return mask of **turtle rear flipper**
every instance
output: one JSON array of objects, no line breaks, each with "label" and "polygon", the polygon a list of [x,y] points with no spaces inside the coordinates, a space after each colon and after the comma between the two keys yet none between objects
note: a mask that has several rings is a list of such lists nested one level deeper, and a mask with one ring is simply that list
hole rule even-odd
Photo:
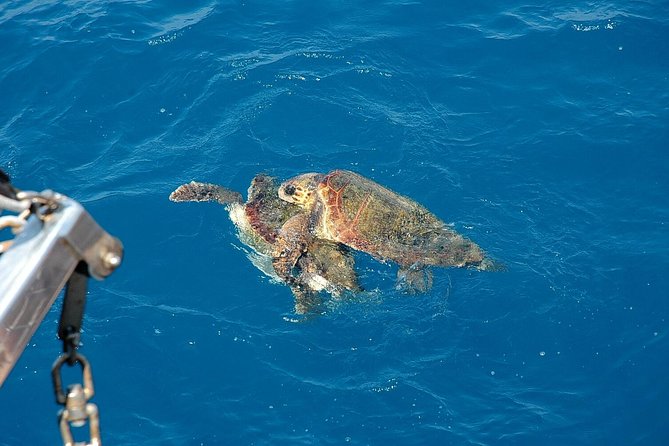
[{"label": "turtle rear flipper", "polygon": [[433,274],[431,269],[421,264],[415,264],[408,267],[401,267],[397,274],[398,278],[397,288],[409,294],[413,294],[424,293],[428,291],[432,288],[433,280]]},{"label": "turtle rear flipper", "polygon": [[322,302],[318,292],[298,286],[290,286],[295,299],[295,304],[294,309],[296,314],[303,315],[313,314],[316,313],[318,308],[322,303]]},{"label": "turtle rear flipper", "polygon": [[242,203],[243,199],[240,193],[215,184],[197,182],[193,181],[180,186],[170,194],[169,199],[175,202],[184,202],[188,201],[203,202],[214,201],[224,205],[235,203]]},{"label": "turtle rear flipper", "polygon": [[503,263],[499,261],[490,258],[486,256],[480,263],[480,264],[475,266],[475,268],[482,271],[499,272],[504,272],[508,271],[508,267]]}]

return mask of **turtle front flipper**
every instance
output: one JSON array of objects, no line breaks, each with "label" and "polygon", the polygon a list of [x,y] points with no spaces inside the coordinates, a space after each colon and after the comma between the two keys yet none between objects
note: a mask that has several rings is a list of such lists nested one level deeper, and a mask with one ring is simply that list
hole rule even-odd
[{"label": "turtle front flipper", "polygon": [[[309,280],[310,276],[304,268],[305,264],[311,263],[308,259],[308,248],[312,241],[312,237],[309,228],[309,216],[304,213],[299,213],[288,220],[279,231],[274,245],[273,266],[278,276],[288,284],[295,298],[295,313],[300,314],[306,314],[312,312],[320,303],[320,298],[317,290],[313,288]],[[303,259],[301,266],[297,263]]]},{"label": "turtle front flipper", "polygon": [[433,280],[433,274],[431,269],[422,264],[417,263],[406,267],[401,267],[397,274],[398,277],[397,288],[409,294],[413,294],[424,293],[428,291],[432,288]]},{"label": "turtle front flipper", "polygon": [[273,264],[275,271],[280,278],[290,285],[305,285],[300,283],[299,276],[294,271],[299,259],[307,250],[312,238],[309,228],[309,215],[300,213],[290,218],[279,230],[274,246],[273,259]]},{"label": "turtle front flipper", "polygon": [[314,239],[308,247],[308,251],[304,256],[299,259],[298,266],[302,275],[309,279],[323,281],[325,289],[335,296],[339,296],[345,289],[354,293],[362,291],[355,268],[355,261],[351,252],[345,245],[327,240],[318,239]]},{"label": "turtle front flipper", "polygon": [[180,186],[170,194],[169,199],[175,202],[183,202],[190,201],[201,202],[214,201],[224,205],[235,203],[243,203],[242,195],[238,192],[231,190],[219,185],[208,183],[204,183],[192,181],[192,182],[184,184]]}]

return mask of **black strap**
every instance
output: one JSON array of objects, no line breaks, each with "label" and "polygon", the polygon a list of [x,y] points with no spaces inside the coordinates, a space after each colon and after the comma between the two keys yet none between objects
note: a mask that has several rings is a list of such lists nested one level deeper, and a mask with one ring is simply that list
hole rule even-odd
[{"label": "black strap", "polygon": [[16,199],[16,190],[11,184],[10,178],[4,171],[0,169],[0,194],[12,199]]},{"label": "black strap", "polygon": [[58,336],[63,342],[63,351],[69,355],[68,364],[73,365],[76,361],[75,349],[79,346],[81,328],[83,320],[83,315],[86,299],[88,272],[88,266],[84,261],[80,261],[67,282],[61,315],[58,330]]}]

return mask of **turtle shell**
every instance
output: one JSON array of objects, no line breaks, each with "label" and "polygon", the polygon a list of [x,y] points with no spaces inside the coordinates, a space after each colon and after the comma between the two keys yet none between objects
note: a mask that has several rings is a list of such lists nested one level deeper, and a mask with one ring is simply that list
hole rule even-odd
[{"label": "turtle shell", "polygon": [[412,200],[396,193],[367,178],[353,172],[342,170],[336,170],[324,176],[318,187],[318,195],[322,204],[321,227],[328,238],[369,254],[382,261],[391,260],[405,267],[418,264],[445,266],[467,266],[480,264],[484,257],[481,249],[477,245],[451,229],[442,221],[424,207]]}]

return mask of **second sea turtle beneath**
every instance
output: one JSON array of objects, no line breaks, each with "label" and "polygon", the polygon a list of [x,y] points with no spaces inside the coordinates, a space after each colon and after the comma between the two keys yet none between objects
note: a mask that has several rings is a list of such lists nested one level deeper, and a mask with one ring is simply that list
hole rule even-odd
[{"label": "second sea turtle beneath", "polygon": [[[170,194],[170,200],[177,202],[190,201],[214,201],[227,207],[230,217],[237,229],[239,239],[254,251],[248,256],[253,264],[270,277],[278,278],[272,264],[272,258],[278,238],[283,241],[280,231],[289,219],[294,222],[304,218],[304,212],[301,208],[280,199],[278,193],[279,184],[275,178],[261,173],[253,179],[249,188],[247,201],[244,203],[240,193],[216,184],[195,182],[183,184]],[[290,277],[281,277],[291,288],[296,299],[295,308],[296,312],[302,314],[311,311],[319,303],[318,292],[323,290],[337,296],[346,291],[356,292],[361,290],[354,268],[354,259],[346,247],[328,240],[301,237],[305,243],[300,247],[301,251],[300,255],[294,255]]]},{"label": "second sea turtle beneath", "polygon": [[[285,233],[282,245],[275,245],[274,265],[281,278],[291,275],[290,267],[301,246],[312,238],[334,241],[366,253],[383,262],[389,260],[399,264],[398,277],[408,291],[426,291],[431,287],[432,277],[428,266],[457,267],[471,267],[483,270],[490,269],[493,263],[475,243],[455,231],[420,204],[390,190],[371,180],[351,171],[337,170],[325,174],[310,173],[297,176],[284,182],[279,189],[279,197],[287,202],[299,205],[309,214],[308,218],[301,216],[289,219],[281,232]],[[302,220],[306,226],[300,226],[296,220]]]}]

